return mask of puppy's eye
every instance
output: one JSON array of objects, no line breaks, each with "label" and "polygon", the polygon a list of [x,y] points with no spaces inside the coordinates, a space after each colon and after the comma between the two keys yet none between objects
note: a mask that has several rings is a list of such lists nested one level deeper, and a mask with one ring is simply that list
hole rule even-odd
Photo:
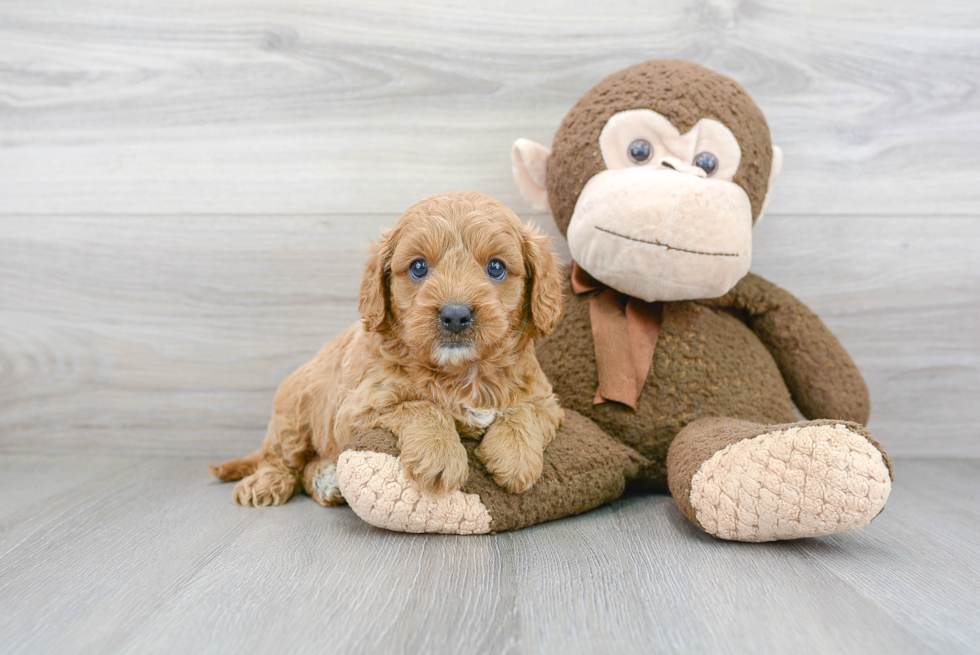
[{"label": "puppy's eye", "polygon": [[428,266],[427,262],[423,257],[412,262],[409,269],[410,276],[412,279],[419,280],[427,276],[428,272]]},{"label": "puppy's eye", "polygon": [[628,155],[631,161],[637,164],[644,164],[649,161],[653,153],[653,148],[649,142],[643,139],[637,139],[631,143],[628,149]]},{"label": "puppy's eye", "polygon": [[709,152],[703,152],[695,156],[694,161],[694,165],[703,169],[708,176],[712,175],[718,168],[718,160],[716,156]]},{"label": "puppy's eye", "polygon": [[489,278],[496,280],[503,280],[507,273],[506,266],[498,259],[492,259],[487,263],[486,271]]}]

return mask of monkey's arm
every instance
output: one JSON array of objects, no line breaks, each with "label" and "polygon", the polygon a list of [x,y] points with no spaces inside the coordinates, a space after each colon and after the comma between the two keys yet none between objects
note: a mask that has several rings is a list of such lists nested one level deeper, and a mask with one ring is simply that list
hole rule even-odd
[{"label": "monkey's arm", "polygon": [[728,293],[720,298],[698,302],[717,308],[735,310],[766,346],[775,359],[795,403],[805,417],[812,420],[822,418],[847,420],[865,424],[870,414],[870,400],[866,383],[851,358],[827,327],[806,305],[786,291],[756,275],[749,273]]}]

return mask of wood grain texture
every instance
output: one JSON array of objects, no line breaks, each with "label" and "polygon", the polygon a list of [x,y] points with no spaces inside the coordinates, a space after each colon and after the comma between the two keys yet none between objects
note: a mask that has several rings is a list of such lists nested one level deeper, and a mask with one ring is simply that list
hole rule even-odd
[{"label": "wood grain texture", "polygon": [[[397,219],[394,215],[283,217],[0,217],[0,452],[130,452],[225,457],[250,451],[261,441],[276,386],[292,370],[311,357],[326,340],[357,319],[357,293],[366,244]],[[893,455],[979,456],[980,424],[974,406],[980,388],[980,269],[976,265],[976,244],[980,242],[980,221],[972,218],[908,219],[768,216],[757,228],[754,270],[793,292],[822,316],[856,360],[869,382],[873,403],[871,427]]]},{"label": "wood grain texture", "polygon": [[973,0],[830,2],[680,0],[648,7],[627,1],[473,2],[306,2],[299,0],[85,0],[5,0],[0,15],[0,212],[126,214],[399,212],[425,194],[465,188],[481,190],[522,211],[529,210],[510,180],[509,148],[518,136],[549,144],[562,116],[582,93],[607,74],[643,59],[672,57],[698,61],[741,80],[764,110],[787,161],[770,209],[780,214],[975,214],[980,194],[980,107],[975,73],[980,69],[980,15]]},{"label": "wood grain texture", "polygon": [[693,529],[667,496],[633,496],[575,518],[495,536],[404,535],[370,528],[346,508],[323,508],[302,496],[279,508],[247,509],[231,504],[231,487],[208,480],[204,460],[173,458],[76,457],[0,455],[0,495],[34,495],[0,511],[0,643],[5,653],[74,652],[233,652],[620,653],[624,652],[799,653],[969,653],[980,640],[980,594],[977,461],[898,461],[894,492],[885,513],[862,530],[824,538],[772,544],[740,544],[717,541]]}]

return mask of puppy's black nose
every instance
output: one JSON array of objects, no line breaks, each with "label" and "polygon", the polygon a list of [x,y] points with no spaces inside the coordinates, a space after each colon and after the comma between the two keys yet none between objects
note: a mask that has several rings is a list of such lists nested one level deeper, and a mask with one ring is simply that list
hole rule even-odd
[{"label": "puppy's black nose", "polygon": [[473,313],[472,308],[461,304],[449,304],[442,307],[438,315],[440,322],[445,329],[457,335],[471,326],[473,319]]}]

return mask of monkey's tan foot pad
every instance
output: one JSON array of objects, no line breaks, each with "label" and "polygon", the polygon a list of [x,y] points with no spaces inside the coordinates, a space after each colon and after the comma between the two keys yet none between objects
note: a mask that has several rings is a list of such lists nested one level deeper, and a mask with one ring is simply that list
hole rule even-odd
[{"label": "monkey's tan foot pad", "polygon": [[433,494],[421,490],[416,482],[407,475],[396,457],[388,453],[358,450],[346,450],[339,456],[337,468],[340,490],[350,506],[360,518],[374,526],[400,532],[466,534],[482,534],[490,532],[491,517],[477,494],[465,493],[459,490],[444,494]]},{"label": "monkey's tan foot pad", "polygon": [[827,535],[859,527],[868,523],[882,511],[891,489],[891,475],[887,459],[867,432],[855,424],[813,422],[767,432],[731,444],[718,451],[703,463],[691,479],[690,502],[698,523],[705,531],[722,539],[757,542]]},{"label": "monkey's tan foot pad", "polygon": [[475,453],[477,441],[463,440],[469,459],[469,476],[461,490],[445,495],[433,495],[422,492],[401,469],[396,437],[386,430],[376,429],[357,435],[338,459],[337,473],[340,490],[348,503],[361,518],[376,526],[398,531],[473,534],[514,530],[580,513],[617,498],[623,493],[627,480],[634,476],[645,461],[632,450],[607,435],[588,419],[571,410],[565,410],[565,422],[545,451],[543,471],[537,482],[526,492],[511,494],[496,484]]}]

